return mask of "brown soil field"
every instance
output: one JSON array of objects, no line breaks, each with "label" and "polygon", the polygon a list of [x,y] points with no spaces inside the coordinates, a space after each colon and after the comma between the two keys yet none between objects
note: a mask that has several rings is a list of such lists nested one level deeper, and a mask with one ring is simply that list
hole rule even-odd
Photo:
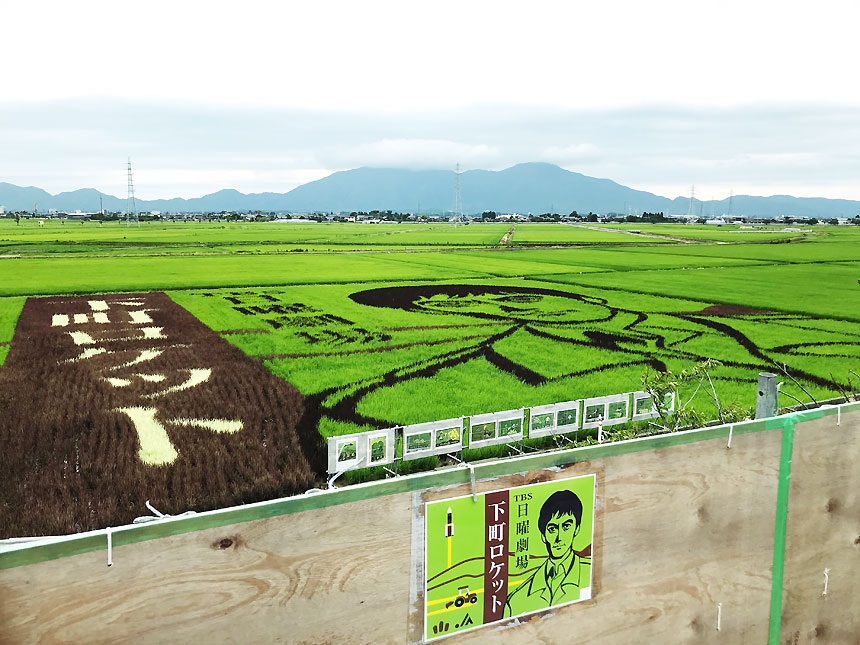
[{"label": "brown soil field", "polygon": [[[200,511],[300,493],[314,486],[325,469],[324,447],[316,428],[315,417],[298,391],[218,336],[162,293],[76,297],[30,298],[24,306],[6,363],[0,372],[0,537],[64,534],[130,523],[136,516],[149,515],[145,501],[166,514]],[[153,445],[152,423],[165,434],[170,454],[157,464],[147,463],[142,448]]]}]

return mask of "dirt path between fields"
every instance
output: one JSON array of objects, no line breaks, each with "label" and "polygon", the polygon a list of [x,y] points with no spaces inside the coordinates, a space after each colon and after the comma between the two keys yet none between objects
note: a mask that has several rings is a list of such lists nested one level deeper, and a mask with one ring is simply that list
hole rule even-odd
[{"label": "dirt path between fields", "polygon": [[[662,235],[646,233],[636,230],[628,230],[594,226],[587,226],[577,223],[577,227],[601,232],[618,233],[622,233],[641,237],[673,241],[686,244],[693,244],[702,243],[702,241],[688,238],[677,237],[666,235]],[[714,241],[713,243],[722,244],[726,242],[718,242]]]}]

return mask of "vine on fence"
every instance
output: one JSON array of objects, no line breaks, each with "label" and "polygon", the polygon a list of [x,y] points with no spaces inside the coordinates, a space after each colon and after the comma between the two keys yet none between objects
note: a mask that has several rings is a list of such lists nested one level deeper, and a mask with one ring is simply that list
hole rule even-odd
[{"label": "vine on fence", "polygon": [[[650,394],[663,430],[672,432],[685,428],[700,427],[710,420],[704,418],[702,414],[691,407],[692,402],[701,391],[709,396],[716,410],[718,420],[722,423],[729,423],[751,418],[753,414],[752,408],[743,406],[735,402],[726,405],[720,401],[709,371],[722,366],[721,362],[715,359],[707,359],[681,371],[676,374],[670,370],[659,372],[645,371],[641,380],[644,391]],[[686,401],[682,399],[680,389],[694,388]],[[670,406],[671,401],[675,402],[674,407]]]}]

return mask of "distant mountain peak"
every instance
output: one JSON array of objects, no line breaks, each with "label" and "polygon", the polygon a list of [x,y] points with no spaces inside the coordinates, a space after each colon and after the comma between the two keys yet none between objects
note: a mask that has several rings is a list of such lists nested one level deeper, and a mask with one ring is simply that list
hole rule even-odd
[{"label": "distant mountain peak", "polygon": [[[420,214],[452,213],[455,200],[455,171],[362,167],[338,172],[283,193],[270,192],[245,194],[229,187],[195,199],[136,200],[138,211],[185,212],[259,211],[268,212],[341,212],[383,210]],[[640,214],[644,212],[662,212],[666,214],[687,214],[690,200],[684,197],[672,199],[629,188],[610,180],[591,177],[545,162],[525,162],[499,171],[471,170],[459,174],[460,198],[463,213],[478,215],[486,210],[504,213],[597,213]],[[127,200],[86,188],[54,195],[35,187],[22,187],[0,182],[0,205],[8,211],[30,211],[37,202],[40,213],[48,210],[93,212],[101,209],[124,212]],[[732,213],[762,216],[854,217],[860,213],[860,202],[819,198],[796,198],[788,196],[753,197],[735,195],[732,199]],[[695,203],[696,207],[706,214],[720,215],[728,211],[727,200]]]}]

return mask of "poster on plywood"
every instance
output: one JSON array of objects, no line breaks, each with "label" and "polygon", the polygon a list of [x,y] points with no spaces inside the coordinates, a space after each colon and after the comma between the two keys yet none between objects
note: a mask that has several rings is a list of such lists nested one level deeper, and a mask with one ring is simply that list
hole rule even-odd
[{"label": "poster on plywood", "polygon": [[538,483],[479,494],[428,502],[425,508],[425,606],[424,637],[427,641],[591,598],[592,558],[596,476],[590,474],[574,478]]}]

